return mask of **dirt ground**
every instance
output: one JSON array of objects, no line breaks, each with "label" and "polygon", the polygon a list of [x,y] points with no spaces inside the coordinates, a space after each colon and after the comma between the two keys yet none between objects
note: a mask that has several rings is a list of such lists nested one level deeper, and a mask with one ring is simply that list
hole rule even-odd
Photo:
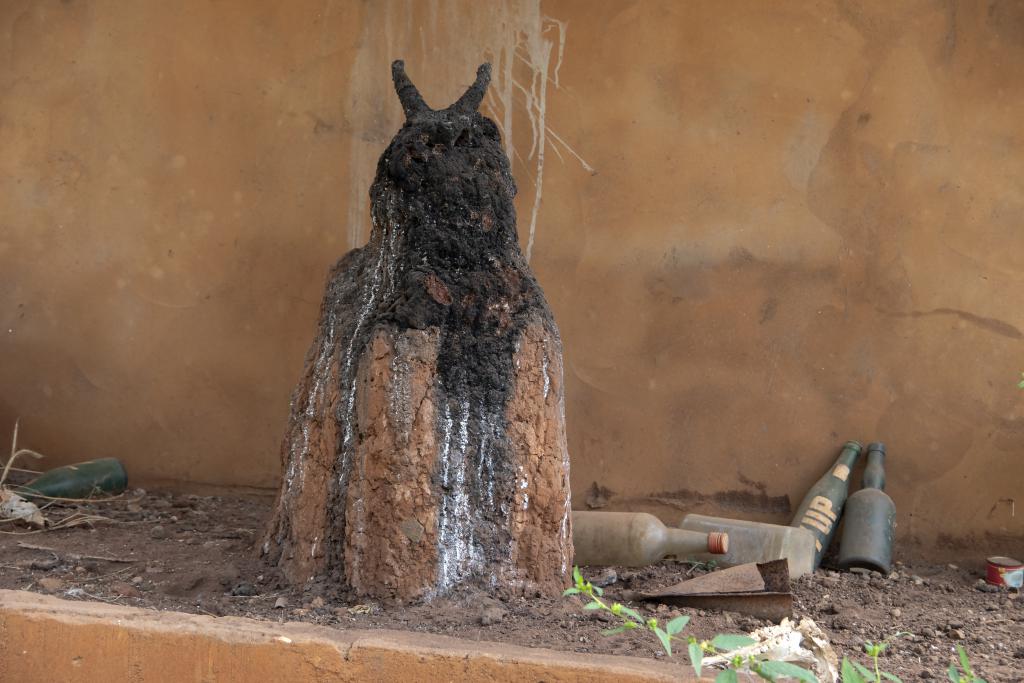
[{"label": "dirt ground", "polygon": [[[8,524],[0,537],[0,588],[45,592],[69,599],[96,600],[160,610],[175,610],[219,616],[229,615],[276,621],[297,620],[338,628],[387,628],[430,632],[474,640],[498,641],[561,650],[666,659],[652,636],[638,631],[610,638],[600,635],[609,625],[600,614],[582,611],[579,599],[519,598],[505,603],[482,594],[408,607],[387,606],[359,600],[315,582],[299,589],[288,588],[260,562],[256,548],[270,509],[270,499],[132,492],[115,501],[95,504],[51,506],[44,512],[54,520],[76,511],[92,512],[111,520],[86,527],[26,534]],[[826,632],[839,656],[854,656],[867,663],[860,646],[866,640],[876,641],[902,630],[914,634],[897,638],[882,659],[882,667],[908,681],[946,680],[945,669],[954,659],[954,645],[964,644],[978,673],[990,681],[1024,681],[1024,599],[1017,593],[978,584],[980,572],[952,565],[899,565],[890,577],[821,571],[793,582],[796,616],[810,616]],[[667,562],[647,568],[584,569],[585,576],[613,579],[605,594],[614,601],[623,589],[642,590],[669,585],[703,570],[684,563]],[[753,630],[768,623],[736,613],[673,609],[645,602],[636,606],[643,614],[665,619],[683,613],[692,615],[691,624],[682,634],[700,637]],[[675,655],[672,660],[685,667],[686,656]]]}]

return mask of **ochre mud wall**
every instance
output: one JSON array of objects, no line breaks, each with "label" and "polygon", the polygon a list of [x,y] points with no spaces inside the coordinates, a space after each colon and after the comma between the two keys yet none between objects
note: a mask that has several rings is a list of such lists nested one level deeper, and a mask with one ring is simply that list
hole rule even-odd
[{"label": "ochre mud wall", "polygon": [[1024,479],[1017,464],[1024,445],[1024,395],[1014,385],[1024,362],[1024,125],[1024,8],[1019,3],[853,2],[797,3],[457,2],[113,3],[11,0],[0,5],[0,401],[0,426],[22,417],[22,441],[59,463],[104,455],[122,456],[134,478],[267,488],[274,486],[288,400],[312,334],[327,269],[342,252],[366,241],[372,165],[402,120],[386,77],[391,58],[403,57],[429,104],[447,103],[464,90],[480,60],[493,60],[496,80],[482,110],[510,133],[521,242],[556,314],[565,346],[567,417],[575,502],[653,510],[669,520],[692,508],[782,521],[847,438],[886,441],[902,540],[977,539],[1010,553],[1024,536]]}]

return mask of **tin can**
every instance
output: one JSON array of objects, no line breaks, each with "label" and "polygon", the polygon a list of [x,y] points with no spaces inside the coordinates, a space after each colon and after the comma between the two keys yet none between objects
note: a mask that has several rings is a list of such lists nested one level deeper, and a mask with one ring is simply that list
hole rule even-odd
[{"label": "tin can", "polygon": [[987,572],[986,581],[990,584],[1020,589],[1024,583],[1024,563],[1012,558],[997,556],[987,558]]}]

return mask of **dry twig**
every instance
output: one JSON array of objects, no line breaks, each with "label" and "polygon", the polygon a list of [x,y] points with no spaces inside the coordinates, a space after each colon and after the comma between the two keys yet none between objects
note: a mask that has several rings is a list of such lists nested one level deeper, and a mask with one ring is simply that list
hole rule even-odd
[{"label": "dry twig", "polygon": [[[78,558],[91,560],[104,561],[116,563],[132,563],[137,560],[132,559],[118,558],[106,556],[88,555],[84,555],[76,553],[67,553],[76,555]],[[46,546],[18,542],[17,545],[22,548],[47,552],[57,554],[56,549]]]}]

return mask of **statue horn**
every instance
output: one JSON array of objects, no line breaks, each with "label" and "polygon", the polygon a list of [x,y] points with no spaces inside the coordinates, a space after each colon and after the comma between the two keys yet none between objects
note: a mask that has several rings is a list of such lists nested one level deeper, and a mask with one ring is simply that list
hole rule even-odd
[{"label": "statue horn", "polygon": [[467,113],[476,112],[482,101],[490,82],[491,74],[491,63],[484,63],[478,68],[475,82],[469,88],[452,107]]},{"label": "statue horn", "polygon": [[404,111],[407,120],[412,118],[417,114],[430,110],[429,106],[424,101],[418,90],[405,73],[403,60],[395,60],[392,65],[392,73],[395,89]]}]

